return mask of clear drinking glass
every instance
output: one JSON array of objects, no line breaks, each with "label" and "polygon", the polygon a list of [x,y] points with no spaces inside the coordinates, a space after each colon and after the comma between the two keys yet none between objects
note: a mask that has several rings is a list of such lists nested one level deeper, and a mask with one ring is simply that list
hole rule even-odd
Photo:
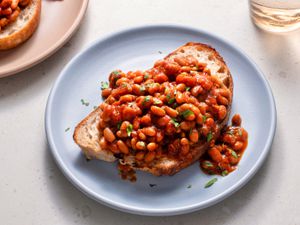
[{"label": "clear drinking glass", "polygon": [[259,27],[265,30],[273,32],[285,32],[294,30],[300,27],[300,0],[249,0],[250,5],[251,17],[254,23]]}]

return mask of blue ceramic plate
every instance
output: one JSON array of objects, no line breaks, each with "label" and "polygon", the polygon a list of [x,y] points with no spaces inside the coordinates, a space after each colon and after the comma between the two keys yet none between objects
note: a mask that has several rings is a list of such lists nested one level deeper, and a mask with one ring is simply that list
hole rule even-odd
[{"label": "blue ceramic plate", "polygon": [[[101,203],[116,209],[136,214],[149,215],[171,215],[187,213],[210,206],[229,196],[247,183],[262,165],[269,151],[274,136],[276,124],[276,112],[275,105],[271,90],[264,76],[254,63],[242,52],[231,44],[209,33],[191,28],[176,26],[162,25],[135,28],[119,32],[98,40],[71,60],[66,66],[55,83],[48,100],[45,119],[47,136],[51,151],[58,165],[66,176],[77,188],[90,197]],[[100,81],[108,81],[108,74],[115,69],[130,70],[150,68],[156,60],[160,59],[180,46],[190,41],[206,43],[214,47],[224,58],[232,74],[234,82],[234,96],[232,110],[232,114],[239,112],[243,119],[243,125],[249,133],[249,142],[248,147],[236,171],[225,177],[218,177],[218,181],[209,188],[204,188],[205,183],[214,177],[203,174],[197,163],[170,177],[155,177],[149,174],[141,172],[136,173],[138,178],[136,184],[121,180],[116,169],[116,164],[99,161],[93,161],[87,162],[72,138],[74,127],[97,105],[102,101],[100,95]],[[81,98],[90,103],[88,106],[82,105]]]}]

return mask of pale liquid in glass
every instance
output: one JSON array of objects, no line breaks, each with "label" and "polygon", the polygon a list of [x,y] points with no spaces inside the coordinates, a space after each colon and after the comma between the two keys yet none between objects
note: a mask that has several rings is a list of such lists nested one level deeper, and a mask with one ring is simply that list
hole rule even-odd
[{"label": "pale liquid in glass", "polygon": [[300,0],[250,0],[250,5],[251,15],[252,19],[257,26],[265,30],[273,32],[285,32],[294,30],[300,27]]}]

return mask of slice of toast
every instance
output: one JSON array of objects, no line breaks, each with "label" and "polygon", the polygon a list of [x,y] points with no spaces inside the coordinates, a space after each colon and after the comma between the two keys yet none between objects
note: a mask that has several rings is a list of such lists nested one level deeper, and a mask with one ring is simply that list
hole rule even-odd
[{"label": "slice of toast", "polygon": [[19,45],[27,40],[34,32],[39,24],[41,11],[41,0],[31,0],[30,4],[25,8],[21,10],[20,14],[18,15],[17,20],[6,26],[0,31],[0,50],[5,50],[13,48]]},{"label": "slice of toast", "polygon": [[[230,90],[231,95],[229,99],[229,103],[227,109],[227,115],[221,123],[217,125],[217,131],[213,138],[216,139],[222,129],[227,123],[229,116],[232,102],[233,82],[230,72],[224,61],[215,49],[207,45],[199,43],[193,43],[191,42],[179,48],[164,58],[167,60],[173,61],[176,56],[184,56],[182,57],[192,56],[196,58],[199,62],[207,64],[207,68],[210,69],[212,75],[221,82],[223,86]],[[87,116],[76,128],[74,134],[74,140],[81,148],[86,156],[86,157],[91,158],[99,159],[111,162],[117,160],[111,152],[100,148],[99,141],[99,137],[100,135],[98,129],[100,107]],[[189,150],[193,156],[188,160],[182,160],[165,156],[161,158],[153,160],[150,165],[145,166],[138,161],[136,161],[134,156],[127,156],[122,159],[121,163],[130,165],[135,169],[149,172],[156,176],[165,175],[172,175],[187,167],[199,159],[206,150],[209,144],[207,142],[203,142]]]},{"label": "slice of toast", "polygon": [[75,141],[81,148],[85,155],[87,159],[96,159],[103,160],[108,162],[112,162],[116,160],[116,159],[110,151],[103,149],[101,149],[99,142],[100,138],[100,134],[98,128],[99,123],[100,119],[100,112],[101,110],[98,106],[98,108],[88,115],[84,120],[79,123],[75,129],[75,131],[73,137]]}]

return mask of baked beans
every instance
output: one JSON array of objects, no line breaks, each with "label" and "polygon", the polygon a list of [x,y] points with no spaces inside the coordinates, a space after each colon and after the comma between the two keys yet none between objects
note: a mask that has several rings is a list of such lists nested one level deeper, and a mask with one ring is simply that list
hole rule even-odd
[{"label": "baked beans", "polygon": [[[187,159],[192,158],[191,149],[205,142],[214,142],[216,133],[218,133],[218,126],[227,116],[228,106],[231,102],[231,93],[216,77],[211,76],[205,64],[201,64],[194,57],[190,56],[186,58],[176,58],[172,60],[160,60],[155,63],[154,67],[143,72],[139,71],[125,73],[119,70],[113,71],[109,77],[109,84],[103,85],[102,92],[105,102],[100,105],[101,110],[99,130],[103,137],[100,141],[100,146],[115,153],[134,156],[141,163],[148,164],[163,155]],[[237,151],[243,147],[243,142],[239,139],[233,143],[232,148]],[[210,153],[216,161],[221,159],[216,149],[210,149]],[[237,124],[237,118],[234,123]]]},{"label": "baked beans", "polygon": [[135,171],[130,165],[126,165],[121,163],[118,164],[118,169],[122,179],[126,180],[130,180],[131,182],[135,182],[136,180],[136,175]]},{"label": "baked beans", "polygon": [[242,121],[239,114],[235,114],[232,118],[232,126],[227,126],[222,132],[220,136],[216,141],[215,145],[211,146],[208,150],[206,154],[204,154],[200,160],[200,165],[203,171],[209,174],[218,174],[224,176],[235,170],[237,165],[242,157],[243,153],[247,146],[248,138],[248,134],[246,130],[240,126]]}]

